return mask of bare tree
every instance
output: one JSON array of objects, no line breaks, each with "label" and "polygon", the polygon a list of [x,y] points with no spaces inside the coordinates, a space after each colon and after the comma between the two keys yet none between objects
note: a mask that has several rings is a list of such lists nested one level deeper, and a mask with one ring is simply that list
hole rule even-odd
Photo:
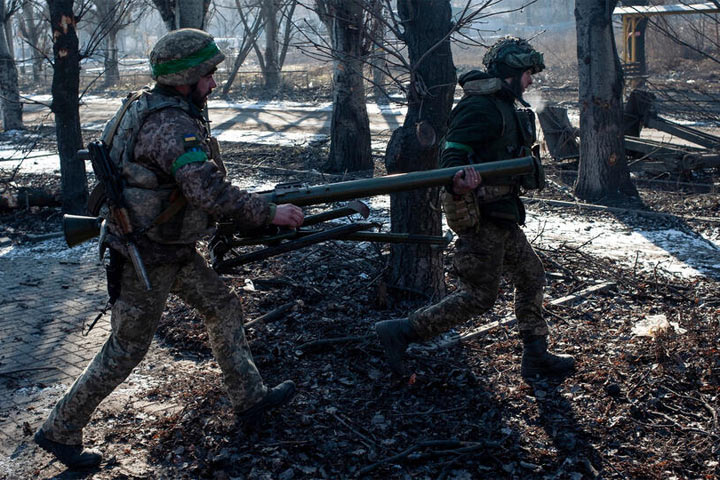
[{"label": "bare tree", "polygon": [[384,19],[389,17],[385,13],[385,6],[382,0],[369,0],[369,4],[368,8],[371,13],[369,17],[368,26],[371,41],[368,46],[368,61],[372,70],[372,86],[373,96],[377,104],[389,104],[389,98],[386,89],[388,83],[388,79],[385,49],[380,46],[385,44],[385,39],[386,25]]},{"label": "bare tree", "polygon": [[17,17],[19,29],[23,40],[30,48],[32,52],[32,64],[33,82],[37,84],[42,81],[41,77],[43,70],[43,64],[49,55],[50,37],[47,33],[45,17],[49,15],[47,12],[47,6],[30,0],[23,0],[22,7],[23,14]]},{"label": "bare tree", "polygon": [[23,129],[22,114],[22,105],[19,97],[18,74],[14,57],[11,46],[12,44],[12,36],[6,35],[11,24],[10,19],[19,9],[22,3],[18,0],[0,0],[0,20],[2,20],[3,31],[0,37],[0,89],[3,125],[5,130],[19,129]]},{"label": "bare tree", "polygon": [[243,28],[243,32],[239,36],[242,40],[232,68],[226,81],[222,88],[222,95],[227,96],[240,68],[250,51],[254,48],[263,29],[263,18],[260,12],[259,6],[255,3],[242,4],[241,0],[235,0],[235,2]]},{"label": "bare tree", "polygon": [[53,70],[51,110],[55,119],[57,144],[60,159],[62,202],[63,211],[67,213],[85,213],[87,204],[88,192],[85,163],[78,158],[77,152],[83,146],[79,114],[80,86],[80,61],[84,58],[91,56],[102,42],[108,30],[109,25],[97,24],[90,34],[83,51],[81,53],[77,32],[78,23],[88,13],[90,4],[81,3],[76,13],[73,0],[47,0],[49,10],[53,44],[53,53],[52,64]]},{"label": "bare tree", "polygon": [[[447,127],[446,123],[452,106],[456,77],[450,46],[450,36],[453,31],[450,2],[446,0],[397,0],[397,10],[400,20],[395,29],[395,34],[407,47],[409,63],[408,111],[402,126],[394,131],[386,149],[385,160],[388,173],[404,172],[437,168],[437,158],[439,139],[443,137]],[[408,291],[421,292],[426,295],[439,296],[445,294],[441,252],[426,245],[393,245],[388,279],[391,284]],[[398,193],[391,195],[391,211],[392,231],[440,235],[441,231],[441,219],[438,188]]]},{"label": "bare tree", "polygon": [[612,29],[612,12],[618,0],[576,0],[577,56],[578,60],[581,145],[577,180],[574,187],[575,193],[580,198],[593,201],[620,195],[638,195],[631,181],[624,150],[623,113],[622,93],[623,89],[623,76]]},{"label": "bare tree", "polygon": [[254,43],[254,48],[265,82],[265,89],[271,96],[281,87],[281,79],[280,75],[293,34],[293,26],[292,19],[298,3],[297,0],[260,0],[260,13],[264,27],[265,43],[265,50],[261,50],[257,42]]},{"label": "bare tree", "polygon": [[92,0],[95,7],[93,16],[98,27],[106,33],[103,40],[104,46],[103,50],[104,68],[104,83],[106,87],[116,85],[120,80],[117,40],[118,33],[130,23],[134,20],[131,14],[133,9],[138,6],[137,0]]},{"label": "bare tree", "polygon": [[60,160],[62,199],[63,212],[81,214],[85,212],[88,195],[85,162],[79,159],[77,153],[82,145],[82,140],[79,117],[79,92],[80,56],[77,26],[80,16],[75,14],[73,7],[73,0],[48,0],[53,42],[53,62],[52,101],[51,108],[55,118],[57,143]]},{"label": "bare tree", "polygon": [[151,0],[159,12],[164,23],[169,31],[175,30],[181,28],[190,28],[205,29],[206,16],[211,2],[210,0]]},{"label": "bare tree", "polygon": [[364,23],[364,0],[316,0],[317,12],[330,34],[334,64],[333,75],[333,110],[331,122],[331,137],[329,157],[325,169],[331,172],[366,170],[373,168],[369,122],[367,111],[363,70],[367,32]]}]

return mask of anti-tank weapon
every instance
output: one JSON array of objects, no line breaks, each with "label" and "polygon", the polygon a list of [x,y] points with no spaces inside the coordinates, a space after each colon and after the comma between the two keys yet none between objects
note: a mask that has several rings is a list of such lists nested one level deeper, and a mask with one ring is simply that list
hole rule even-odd
[{"label": "anti-tank weapon", "polygon": [[[359,213],[365,218],[369,215],[359,207],[349,206],[306,218],[302,228],[294,230],[278,231],[268,234],[245,237],[238,235],[230,226],[221,224],[210,243],[213,266],[219,273],[228,273],[238,266],[329,240],[370,241],[388,243],[417,243],[446,246],[451,239],[447,236],[440,236],[394,233],[368,232],[376,224],[363,222],[350,223],[320,231],[306,228],[322,221]],[[449,185],[454,175],[466,167],[452,167],[448,168],[413,172],[313,186],[298,183],[282,184],[267,192],[259,192],[267,201],[278,204],[287,203],[304,206],[386,194],[416,189]],[[484,181],[500,177],[506,178],[527,175],[536,175],[539,170],[538,160],[532,156],[514,159],[470,165],[483,176]],[[247,253],[238,253],[233,248],[255,244],[267,244],[265,248]],[[233,258],[225,258],[229,252]]]},{"label": "anti-tank weapon", "polygon": [[[376,224],[366,222],[350,223],[323,230],[307,229],[312,225],[358,213],[367,218],[369,213],[366,206],[357,201],[346,206],[306,217],[302,228],[295,230],[282,230],[258,232],[252,235],[238,233],[228,224],[219,223],[217,232],[210,244],[214,268],[222,273],[226,273],[241,265],[329,240],[370,241],[388,243],[419,243],[433,245],[445,245],[450,241],[447,237],[401,233],[369,232]],[[257,193],[269,202],[278,204],[291,203],[302,206],[335,202],[417,189],[449,185],[454,175],[466,167],[451,167],[442,169],[411,172],[379,177],[312,186],[296,183],[278,185],[274,190]],[[539,167],[535,158],[527,157],[469,165],[481,174],[483,181],[491,181],[499,177],[508,178],[537,174]],[[96,235],[96,222],[75,220],[66,229],[66,238],[90,238]],[[234,249],[238,247],[259,244],[269,245],[265,248],[248,253],[238,253]],[[85,226],[90,226],[93,232],[84,232]],[[99,198],[98,192],[94,191],[91,197]],[[233,255],[226,259],[227,254]]]}]

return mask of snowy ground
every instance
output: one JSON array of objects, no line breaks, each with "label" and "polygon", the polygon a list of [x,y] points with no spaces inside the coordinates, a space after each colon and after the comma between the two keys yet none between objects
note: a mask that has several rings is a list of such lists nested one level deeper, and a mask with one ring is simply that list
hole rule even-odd
[{"label": "snowy ground", "polygon": [[[613,258],[642,269],[655,269],[686,277],[705,275],[720,279],[720,232],[716,229],[710,232],[698,233],[689,228],[634,229],[613,216],[584,217],[582,210],[575,213],[544,208],[532,205],[529,212],[526,232],[529,239],[546,248],[564,244],[578,247],[590,254]],[[241,102],[227,102],[223,100],[210,100],[209,107],[215,133],[223,143],[241,142],[280,145],[306,145],[314,140],[328,138],[330,103],[274,102],[251,101]],[[59,175],[59,160],[57,154],[51,151],[33,148],[35,143],[33,135],[18,133],[0,144],[0,172],[9,172],[19,167],[22,173],[51,173]],[[377,148],[383,149],[388,137],[383,134],[399,124],[405,112],[405,107],[368,104],[368,111],[374,124],[373,131]],[[67,250],[60,238],[28,246],[0,248],[0,256],[17,255],[85,255],[88,250],[86,245]],[[84,107],[100,116],[83,127],[99,132],[109,112],[114,112],[120,100],[89,96],[84,98]],[[374,215],[371,220],[379,222],[389,228],[389,201],[387,195],[368,200]],[[247,177],[233,180],[244,188],[254,191],[271,189],[273,185],[259,178]],[[531,100],[542,109],[543,99],[539,96]],[[48,102],[48,98],[38,96],[31,98],[38,102]],[[570,111],[571,121],[577,122],[576,112]]]},{"label": "snowy ground", "polygon": [[[625,265],[648,271],[658,271],[685,278],[708,276],[720,279],[720,233],[717,229],[710,236],[676,228],[634,229],[613,216],[601,216],[585,217],[581,214],[570,214],[564,211],[534,207],[529,208],[525,234],[533,244],[552,250],[561,245],[575,247],[588,254],[617,260]],[[35,256],[65,258],[77,260],[94,258],[98,251],[97,242],[87,242],[69,249],[62,238],[54,238],[26,245],[0,247],[0,257],[25,256]],[[380,223],[384,231],[389,231],[389,196],[380,196],[364,200],[371,208],[370,221]],[[265,190],[273,186],[266,183],[255,184],[251,178],[237,183],[241,186],[255,190]],[[449,229],[445,223],[444,230]]]}]

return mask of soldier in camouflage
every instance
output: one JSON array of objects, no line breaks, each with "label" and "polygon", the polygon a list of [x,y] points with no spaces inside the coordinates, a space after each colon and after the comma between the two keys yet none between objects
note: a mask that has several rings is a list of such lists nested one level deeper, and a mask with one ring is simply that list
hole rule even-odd
[{"label": "soldier in camouflage", "polygon": [[245,337],[241,303],[195,249],[196,242],[208,233],[214,220],[232,221],[240,229],[251,230],[271,224],[297,227],[303,223],[303,211],[295,205],[271,205],[258,196],[239,189],[228,182],[216,142],[202,113],[207,97],[216,85],[212,75],[225,57],[208,33],[194,29],[182,29],[168,33],[158,41],[151,53],[150,60],[155,86],[131,94],[103,132],[102,138],[109,147],[112,161],[117,163],[125,185],[123,193],[134,230],[144,233],[136,240],[153,287],[148,292],[136,274],[116,225],[109,220],[109,234],[106,241],[111,251],[111,266],[118,272],[120,291],[112,309],[112,332],[100,351],[55,407],[35,436],[36,442],[70,468],[91,468],[101,464],[101,453],[83,447],[83,429],[100,402],[122,383],[144,356],[150,345],[169,293],[173,292],[203,315],[213,353],[221,368],[225,385],[240,424],[243,428],[257,428],[266,410],[286,403],[294,396],[295,384],[288,380],[270,389],[265,385],[255,365]]},{"label": "soldier in camouflage", "polygon": [[[515,313],[524,347],[520,372],[526,379],[540,375],[566,375],[574,369],[574,359],[568,355],[553,354],[547,350],[548,327],[542,315],[543,289],[546,278],[542,264],[519,226],[524,224],[525,210],[519,197],[520,189],[542,188],[545,180],[541,173],[518,179],[506,178],[484,183],[474,169],[466,168],[455,176],[452,183],[443,194],[443,205],[449,226],[459,235],[453,264],[460,281],[459,288],[440,302],[416,311],[407,318],[377,322],[376,330],[392,370],[399,375],[404,375],[403,355],[409,343],[427,340],[491,309],[497,298],[501,276],[506,274],[515,286]],[[471,163],[494,161],[529,155],[535,140],[535,118],[521,94],[532,82],[532,75],[544,69],[543,55],[532,48],[525,40],[507,36],[492,46],[483,59],[486,71],[471,71],[461,76],[458,83],[463,87],[464,96],[451,113],[447,132],[440,156],[440,167],[462,166]]]}]

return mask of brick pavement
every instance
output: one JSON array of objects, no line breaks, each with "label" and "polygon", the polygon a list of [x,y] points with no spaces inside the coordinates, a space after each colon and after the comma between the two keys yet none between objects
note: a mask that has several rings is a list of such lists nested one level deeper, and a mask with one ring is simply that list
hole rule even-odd
[{"label": "brick pavement", "polygon": [[36,255],[0,257],[0,385],[0,457],[9,456],[40,425],[55,402],[85,367],[103,343],[110,329],[109,314],[101,319],[87,337],[82,336],[83,321],[91,322],[107,299],[103,269],[97,258]]}]

